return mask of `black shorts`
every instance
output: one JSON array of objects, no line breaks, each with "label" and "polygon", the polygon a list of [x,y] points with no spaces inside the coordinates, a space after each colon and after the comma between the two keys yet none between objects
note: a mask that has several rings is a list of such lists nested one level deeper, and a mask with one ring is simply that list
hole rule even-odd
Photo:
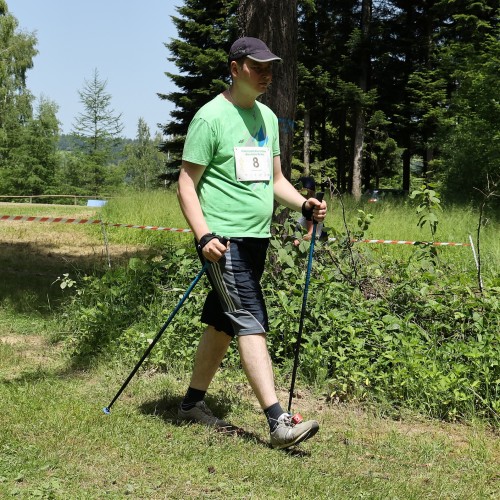
[{"label": "black shorts", "polygon": [[[266,333],[268,329],[268,317],[260,282],[263,273],[269,240],[265,238],[231,238],[229,248],[223,257],[216,263],[212,263],[208,269],[208,275],[212,288],[206,299],[201,318],[202,322],[212,326],[217,330],[224,332],[232,337],[242,335]],[[205,260],[199,251],[200,259]]]}]

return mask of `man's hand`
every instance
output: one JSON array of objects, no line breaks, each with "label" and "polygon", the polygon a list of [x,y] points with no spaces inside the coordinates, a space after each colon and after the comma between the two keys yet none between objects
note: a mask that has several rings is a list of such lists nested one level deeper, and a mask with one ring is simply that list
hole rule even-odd
[{"label": "man's hand", "polygon": [[323,222],[326,216],[327,210],[327,205],[325,201],[320,201],[315,198],[308,198],[305,204],[305,210],[313,210],[313,218],[318,222]]},{"label": "man's hand", "polygon": [[202,253],[205,259],[211,262],[217,262],[226,252],[229,247],[230,241],[225,245],[217,238],[212,238],[202,249]]}]

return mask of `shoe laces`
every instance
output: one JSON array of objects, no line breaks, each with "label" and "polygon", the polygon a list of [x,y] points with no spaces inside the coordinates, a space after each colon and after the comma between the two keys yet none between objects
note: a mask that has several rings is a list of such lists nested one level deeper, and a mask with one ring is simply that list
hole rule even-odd
[{"label": "shoe laces", "polygon": [[292,415],[289,413],[284,413],[279,417],[278,422],[284,423],[283,424],[288,427],[293,427],[294,425],[293,421],[292,420]]}]

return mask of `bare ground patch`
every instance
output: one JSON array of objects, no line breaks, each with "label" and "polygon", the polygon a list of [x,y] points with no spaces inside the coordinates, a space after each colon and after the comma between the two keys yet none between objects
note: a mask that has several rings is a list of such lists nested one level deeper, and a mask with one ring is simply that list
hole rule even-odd
[{"label": "bare ground patch", "polygon": [[39,335],[28,335],[20,334],[16,335],[11,333],[5,334],[0,334],[0,344],[9,346],[13,350],[12,357],[14,361],[9,368],[5,377],[6,380],[11,380],[27,369],[32,370],[34,367],[43,369],[51,367],[60,362],[60,354],[63,347],[59,344],[51,343],[46,337]]}]

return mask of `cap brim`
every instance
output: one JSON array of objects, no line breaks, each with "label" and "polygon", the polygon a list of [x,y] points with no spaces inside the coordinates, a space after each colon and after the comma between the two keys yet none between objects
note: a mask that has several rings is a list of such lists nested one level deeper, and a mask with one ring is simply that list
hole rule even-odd
[{"label": "cap brim", "polygon": [[257,62],[264,62],[279,61],[283,60],[281,58],[275,55],[270,52],[264,51],[266,52],[259,52],[251,55],[247,55],[248,58],[253,60]]}]

